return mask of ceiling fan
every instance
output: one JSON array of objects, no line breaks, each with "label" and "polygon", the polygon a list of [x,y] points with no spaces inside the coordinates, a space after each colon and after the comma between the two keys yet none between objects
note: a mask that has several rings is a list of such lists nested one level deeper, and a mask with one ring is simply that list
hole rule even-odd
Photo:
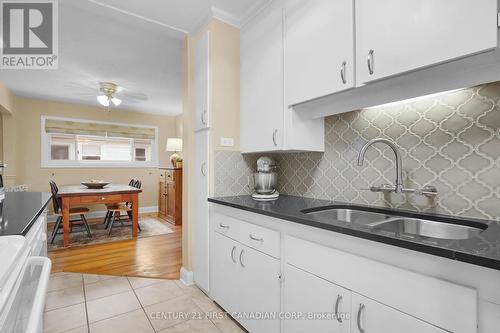
[{"label": "ceiling fan", "polygon": [[108,82],[101,82],[99,84],[100,86],[99,90],[102,94],[97,96],[97,100],[102,106],[109,107],[111,103],[112,104],[116,107],[118,107],[122,102],[122,100],[116,97],[115,96],[115,95],[119,90],[120,87],[114,83]]},{"label": "ceiling fan", "polygon": [[101,81],[99,82],[70,82],[65,85],[66,89],[72,90],[72,94],[84,97],[87,101],[92,98],[96,98],[98,103],[103,106],[108,110],[111,107],[117,107],[124,103],[136,103],[147,100],[148,96],[141,92],[134,92],[117,84],[112,82]]}]

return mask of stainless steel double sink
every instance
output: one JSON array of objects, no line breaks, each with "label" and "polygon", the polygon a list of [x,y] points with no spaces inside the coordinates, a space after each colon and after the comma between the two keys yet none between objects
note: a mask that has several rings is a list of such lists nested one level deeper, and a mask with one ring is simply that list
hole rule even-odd
[{"label": "stainless steel double sink", "polygon": [[408,217],[353,208],[337,207],[329,206],[303,210],[302,212],[312,216],[318,220],[335,220],[364,226],[376,230],[382,230],[395,233],[395,235],[412,237],[416,236],[440,239],[453,239],[458,240],[467,239],[478,235],[482,232],[487,229],[488,225],[483,223],[473,221],[453,220],[446,222],[436,221],[425,219]]}]

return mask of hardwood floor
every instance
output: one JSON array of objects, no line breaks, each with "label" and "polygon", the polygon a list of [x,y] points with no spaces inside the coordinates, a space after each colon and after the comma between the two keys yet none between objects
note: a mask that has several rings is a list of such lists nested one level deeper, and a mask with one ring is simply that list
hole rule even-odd
[{"label": "hardwood floor", "polygon": [[[119,275],[173,279],[179,279],[179,273],[182,263],[181,226],[171,226],[176,231],[170,234],[123,241],[62,249],[49,252],[49,257],[52,261],[52,272],[76,272],[107,275]],[[97,223],[102,223],[100,219]]]}]

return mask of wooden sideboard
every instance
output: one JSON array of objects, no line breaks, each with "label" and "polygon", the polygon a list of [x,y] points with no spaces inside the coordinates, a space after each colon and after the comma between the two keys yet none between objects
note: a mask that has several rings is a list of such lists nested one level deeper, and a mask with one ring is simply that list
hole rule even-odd
[{"label": "wooden sideboard", "polygon": [[182,225],[182,168],[160,168],[159,193],[159,212],[158,216],[173,224],[178,225]]}]

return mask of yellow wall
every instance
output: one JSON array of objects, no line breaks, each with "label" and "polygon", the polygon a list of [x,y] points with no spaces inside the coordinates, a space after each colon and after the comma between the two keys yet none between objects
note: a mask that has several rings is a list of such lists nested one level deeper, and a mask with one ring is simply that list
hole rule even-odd
[{"label": "yellow wall", "polygon": [[[193,75],[192,50],[195,43],[205,31],[210,31],[210,103],[210,138],[209,159],[210,167],[209,182],[210,186],[209,195],[213,195],[214,179],[214,151],[220,149],[239,150],[239,29],[214,19],[196,34],[187,37],[184,42],[183,51],[183,114],[184,174],[188,176],[183,178],[183,267],[191,271],[191,219],[193,208],[189,199],[193,190],[191,182],[194,170],[189,169],[190,164],[193,159],[193,147],[194,141],[192,100]],[[220,137],[234,138],[234,147],[220,147]]]},{"label": "yellow wall", "polygon": [[14,109],[13,105],[14,99],[13,101],[13,96],[9,89],[1,82],[0,83],[0,112],[4,112],[13,113],[13,109]]},{"label": "yellow wall", "polygon": [[77,184],[83,180],[95,179],[104,180],[116,183],[128,183],[131,178],[139,178],[142,182],[143,192],[140,197],[140,207],[157,206],[159,170],[155,168],[41,168],[41,150],[40,146],[41,128],[41,116],[43,115],[125,123],[141,125],[153,125],[159,127],[159,159],[161,167],[169,165],[169,153],[165,151],[165,147],[167,138],[177,136],[176,121],[175,117],[162,116],[112,109],[108,112],[99,107],[94,107],[72,104],[38,100],[15,97],[14,102],[17,126],[16,135],[17,166],[16,184],[28,184],[30,191],[49,191],[48,180],[53,179],[59,184]]}]

